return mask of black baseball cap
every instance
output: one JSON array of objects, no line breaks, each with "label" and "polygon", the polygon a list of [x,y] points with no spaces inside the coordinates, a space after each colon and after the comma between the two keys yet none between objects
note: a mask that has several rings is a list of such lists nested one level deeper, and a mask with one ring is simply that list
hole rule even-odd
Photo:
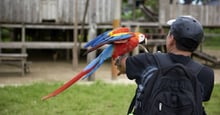
[{"label": "black baseball cap", "polygon": [[180,46],[182,50],[188,51],[192,51],[196,50],[196,49],[203,39],[203,34],[204,36],[203,29],[203,28],[199,21],[194,18],[195,17],[189,16],[182,16],[175,19],[170,20],[166,23],[169,25],[170,25],[170,31],[174,38]]}]

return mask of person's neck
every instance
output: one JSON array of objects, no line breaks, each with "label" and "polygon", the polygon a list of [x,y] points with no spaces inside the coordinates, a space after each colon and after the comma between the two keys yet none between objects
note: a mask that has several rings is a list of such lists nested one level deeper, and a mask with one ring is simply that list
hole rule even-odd
[{"label": "person's neck", "polygon": [[190,56],[191,56],[192,53],[188,51],[183,51],[175,49],[170,50],[168,53],[172,53],[176,55]]}]

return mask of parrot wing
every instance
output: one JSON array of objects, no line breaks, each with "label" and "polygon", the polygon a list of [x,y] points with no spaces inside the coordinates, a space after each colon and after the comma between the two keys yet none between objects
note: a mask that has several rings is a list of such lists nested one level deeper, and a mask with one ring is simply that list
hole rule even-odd
[{"label": "parrot wing", "polygon": [[88,49],[85,53],[86,54],[93,51],[106,44],[115,43],[123,43],[127,42],[127,40],[133,36],[133,35],[129,33],[130,34],[125,34],[118,36],[107,37],[109,38],[107,39],[102,39],[102,42],[101,40],[96,42],[93,43],[95,44],[92,44],[92,47]]},{"label": "parrot wing", "polygon": [[97,40],[108,37],[108,34],[112,31],[107,31],[103,33],[98,36],[89,42],[83,47],[85,48],[89,48],[87,47],[92,46],[92,44],[94,44]]},{"label": "parrot wing", "polygon": [[128,39],[131,36],[129,32],[129,28],[125,27],[122,27],[115,29],[111,31],[104,32],[104,33],[98,36],[92,40],[87,43],[84,47],[84,48],[93,47],[100,46],[100,47],[105,44],[110,43],[113,41],[118,40]]},{"label": "parrot wing", "polygon": [[100,35],[89,42],[83,47],[87,48],[90,47],[84,54],[84,55],[89,53],[89,52],[93,51],[106,44],[119,43],[126,43],[128,39],[129,39],[134,36],[134,33],[133,32],[129,32],[129,28],[125,27],[121,27],[116,29],[115,29],[111,31],[108,31]]}]

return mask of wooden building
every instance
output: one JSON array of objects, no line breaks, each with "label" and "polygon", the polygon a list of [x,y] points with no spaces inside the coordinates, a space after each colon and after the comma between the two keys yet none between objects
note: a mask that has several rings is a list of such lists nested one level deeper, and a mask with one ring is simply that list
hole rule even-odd
[{"label": "wooden building", "polygon": [[[22,53],[26,53],[26,49],[72,49],[74,44],[74,30],[78,31],[82,28],[90,29],[91,23],[95,23],[96,29],[108,28],[112,28],[112,21],[114,17],[115,8],[114,1],[110,0],[88,0],[88,8],[87,5],[87,0],[26,0],[1,0],[0,7],[0,52],[2,48],[3,49],[22,49]],[[64,40],[59,41],[53,38],[52,37],[56,37],[55,35],[51,37],[48,33],[50,39],[44,41],[39,35],[41,30],[50,32],[55,30],[65,31],[66,36],[62,36]],[[20,41],[14,39],[17,39],[12,37],[12,41],[7,42],[3,42],[1,38],[1,29],[8,28],[12,30],[13,37],[20,36]],[[27,36],[30,36],[36,40],[30,41],[29,42]],[[74,25],[76,21],[78,25]],[[85,13],[86,8],[88,13]],[[27,35],[28,34],[31,30],[31,34]],[[56,33],[56,31],[52,33]],[[38,36],[35,35],[38,34]]]},{"label": "wooden building", "polygon": [[[89,0],[88,11],[85,16],[86,6],[87,0],[67,0],[1,0],[0,5],[0,54],[2,49],[22,49],[20,53],[26,53],[26,49],[73,49],[74,43],[74,37],[76,38],[74,30],[78,30],[84,26],[86,30],[92,27],[96,27],[94,29],[113,29],[112,23],[114,19],[116,3],[115,1],[121,1],[119,0]],[[178,0],[159,0],[159,7],[158,18],[157,22],[135,22],[133,21],[121,22],[121,26],[127,26],[134,27],[147,28],[152,27],[160,29],[167,26],[166,22],[170,19],[175,18],[181,15],[191,15],[197,18],[201,22],[203,26],[208,27],[220,27],[220,17],[219,13],[220,9],[220,6],[202,5],[183,5],[178,3]],[[54,32],[56,30],[65,31],[66,36],[62,36],[61,41],[55,40],[50,35],[50,39],[43,41],[40,37],[35,35],[40,33],[34,33],[28,34],[29,31],[34,32],[32,31],[49,30]],[[1,32],[2,28],[11,28],[13,33],[20,32],[19,35],[21,37],[20,41],[16,40],[8,42],[3,42],[1,38]],[[160,40],[159,44],[152,41],[151,43],[160,45],[164,45],[166,43]],[[27,35],[36,39],[34,41],[28,40]],[[164,38],[164,32],[160,35]]]},{"label": "wooden building", "polygon": [[[75,0],[1,0],[0,9],[0,23],[3,24],[3,23],[8,24],[43,24],[49,22],[53,24],[66,24],[68,25],[73,24],[75,18],[73,17],[76,15],[74,11],[76,9],[75,6]],[[111,24],[112,22],[114,10],[114,4],[112,0],[94,0],[89,4],[91,5],[95,5],[96,7],[96,22],[99,24]],[[83,16],[86,4],[86,0],[78,0],[78,4],[76,5],[78,10],[78,22],[81,23],[83,19]],[[86,21],[84,22],[88,23],[89,21],[89,16],[86,16]]]},{"label": "wooden building", "polygon": [[[72,55],[77,55],[77,51],[76,48],[82,44],[77,42],[78,37],[79,29],[83,28],[87,29],[95,29],[112,28],[112,21],[114,17],[115,8],[114,1],[110,0],[1,0],[0,5],[0,54],[9,53],[4,49],[9,49],[16,50],[16,56],[16,58],[14,54],[7,54],[7,57],[12,56],[14,60],[20,61],[23,69],[25,63],[23,59],[22,60],[19,58],[25,54],[26,59],[27,49],[67,49],[67,56],[69,58],[71,53],[68,49],[73,49]],[[2,29],[10,29],[11,36],[10,40],[5,42],[2,38]],[[59,34],[56,33],[60,33],[62,34],[61,38],[56,39]],[[73,67],[75,63],[79,63],[73,60]],[[24,71],[22,71],[22,75],[24,75]],[[30,37],[33,40],[29,40]],[[17,49],[21,50],[17,52]],[[76,57],[73,58],[76,60]],[[1,56],[5,55],[0,55]]]}]

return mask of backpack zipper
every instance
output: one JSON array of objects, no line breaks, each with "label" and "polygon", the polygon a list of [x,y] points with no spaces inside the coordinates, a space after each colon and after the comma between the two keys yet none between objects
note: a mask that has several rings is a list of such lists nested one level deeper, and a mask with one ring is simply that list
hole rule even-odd
[{"label": "backpack zipper", "polygon": [[159,110],[161,113],[162,109],[162,104],[163,103],[159,102]]}]

